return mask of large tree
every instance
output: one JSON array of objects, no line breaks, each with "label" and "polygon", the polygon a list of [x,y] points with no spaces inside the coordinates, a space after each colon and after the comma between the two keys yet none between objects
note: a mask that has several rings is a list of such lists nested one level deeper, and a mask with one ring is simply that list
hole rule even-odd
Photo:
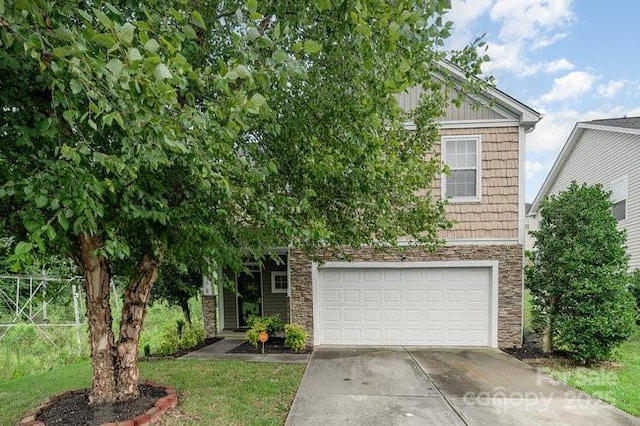
[{"label": "large tree", "polygon": [[[412,236],[429,247],[437,243],[437,230],[447,226],[442,203],[424,193],[442,167],[431,149],[452,85],[476,88],[472,81],[482,62],[474,43],[457,52],[443,49],[452,24],[442,19],[450,2],[438,0],[247,1],[80,2],[0,1],[0,208],[4,232],[15,237],[14,267],[23,268],[31,252],[63,253],[74,259],[85,279],[93,373],[90,401],[96,403],[136,398],[138,339],[151,287],[163,261],[186,265],[189,261],[206,259],[212,267],[240,268],[244,257],[262,257],[270,247],[287,244],[310,248],[394,243],[399,236]],[[113,273],[128,277],[118,339],[114,336],[108,295],[110,278]],[[421,83],[425,94],[414,118],[415,132],[405,130],[406,117],[396,102],[397,93]],[[457,81],[441,63],[446,58],[467,77]]]}]

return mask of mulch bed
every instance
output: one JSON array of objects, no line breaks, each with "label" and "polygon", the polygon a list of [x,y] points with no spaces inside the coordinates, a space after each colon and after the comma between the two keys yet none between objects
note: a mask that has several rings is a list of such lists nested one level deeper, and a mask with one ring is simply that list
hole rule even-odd
[{"label": "mulch bed", "polygon": [[55,402],[46,407],[36,416],[36,420],[43,422],[48,426],[88,426],[111,422],[126,421],[152,408],[157,400],[167,395],[163,389],[143,384],[139,385],[140,397],[131,401],[96,406],[88,405],[88,391],[75,393],[71,396]]},{"label": "mulch bed", "polygon": [[195,351],[210,345],[223,339],[223,337],[214,337],[212,338],[207,338],[201,343],[187,350],[180,350],[176,351],[174,354],[170,355],[176,358],[177,358],[187,354],[188,353]]},{"label": "mulch bed", "polygon": [[[271,337],[265,344],[265,354],[300,354],[311,353],[312,349],[307,348],[299,352],[296,352],[284,346],[285,339],[280,337]],[[231,350],[227,353],[262,354],[261,344],[256,348],[248,342],[245,342]]]}]

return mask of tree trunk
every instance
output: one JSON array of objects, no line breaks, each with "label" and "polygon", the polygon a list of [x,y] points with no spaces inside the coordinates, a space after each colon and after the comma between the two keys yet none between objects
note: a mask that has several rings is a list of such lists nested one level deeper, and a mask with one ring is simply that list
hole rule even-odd
[{"label": "tree trunk", "polygon": [[80,257],[79,262],[83,272],[85,286],[87,313],[91,351],[91,356],[93,373],[89,400],[90,404],[98,404],[112,402],[116,400],[116,391],[114,351],[114,337],[112,329],[112,315],[109,302],[110,284],[110,271],[108,262],[104,257],[95,255],[95,250],[101,247],[102,241],[100,237],[83,234],[79,237],[80,251]]},{"label": "tree trunk", "polygon": [[180,306],[182,310],[187,324],[190,325],[192,324],[191,319],[191,317],[188,303],[188,299],[181,299],[180,302]]},{"label": "tree trunk", "polygon": [[151,288],[158,275],[158,263],[154,258],[145,254],[137,267],[134,275],[131,279],[125,292],[119,338],[117,346],[116,371],[117,393],[117,399],[122,401],[134,399],[139,396],[138,385],[139,372],[137,362],[139,339],[141,329],[146,312],[146,305],[148,301]]},{"label": "tree trunk", "polygon": [[550,304],[547,315],[547,321],[545,327],[543,331],[542,342],[542,348],[543,352],[548,353],[552,353],[554,349],[553,337],[554,327],[554,319],[555,313],[554,309],[557,302],[557,296],[553,296],[551,299]]}]

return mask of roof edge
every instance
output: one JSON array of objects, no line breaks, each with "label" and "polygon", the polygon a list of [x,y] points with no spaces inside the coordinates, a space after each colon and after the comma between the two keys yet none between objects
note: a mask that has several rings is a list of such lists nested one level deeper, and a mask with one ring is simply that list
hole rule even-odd
[{"label": "roof edge", "polygon": [[[495,87],[489,87],[483,90],[488,96],[490,99],[494,100],[519,115],[520,119],[520,124],[525,126],[527,131],[531,131],[540,120],[542,119],[543,115],[532,108]],[[438,61],[438,65],[450,72],[454,75],[461,79],[466,79],[466,77],[459,67],[458,67],[446,60]]]}]

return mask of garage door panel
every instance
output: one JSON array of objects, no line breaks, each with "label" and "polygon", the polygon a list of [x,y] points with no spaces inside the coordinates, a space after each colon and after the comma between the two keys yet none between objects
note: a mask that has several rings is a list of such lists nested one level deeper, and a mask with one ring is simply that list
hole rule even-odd
[{"label": "garage door panel", "polygon": [[404,318],[405,322],[410,323],[423,323],[423,314],[422,310],[405,310],[404,313]]},{"label": "garage door panel", "polygon": [[344,291],[343,289],[342,301],[345,303],[359,303],[360,301],[360,295],[361,291],[359,290],[349,289],[345,289]]},{"label": "garage door panel", "polygon": [[384,312],[384,322],[386,323],[390,323],[397,324],[401,322],[402,316],[402,311],[398,309],[386,309],[382,312]]},{"label": "garage door panel", "polygon": [[381,294],[381,290],[377,289],[372,289],[368,290],[364,290],[363,293],[363,299],[364,303],[378,303],[382,300]]},{"label": "garage door panel", "polygon": [[360,323],[361,321],[360,314],[360,310],[349,309],[345,309],[344,311],[343,309],[343,320],[348,323],[351,322]]},{"label": "garage door panel", "polygon": [[319,269],[317,293],[319,297],[318,312],[320,344],[409,345],[462,345],[489,346],[490,300],[490,272],[488,268],[374,268],[353,268],[337,269]]},{"label": "garage door panel", "polygon": [[340,295],[340,291],[338,290],[331,290],[327,289],[322,291],[322,295],[325,302],[330,303],[339,303],[341,300]]},{"label": "garage door panel", "polygon": [[397,303],[401,302],[402,298],[402,291],[398,289],[385,289],[383,295],[384,293],[384,302],[389,303]]},{"label": "garage door panel", "polygon": [[430,289],[426,291],[426,301],[431,302],[443,302],[444,300],[444,290],[439,289],[435,290]]}]

